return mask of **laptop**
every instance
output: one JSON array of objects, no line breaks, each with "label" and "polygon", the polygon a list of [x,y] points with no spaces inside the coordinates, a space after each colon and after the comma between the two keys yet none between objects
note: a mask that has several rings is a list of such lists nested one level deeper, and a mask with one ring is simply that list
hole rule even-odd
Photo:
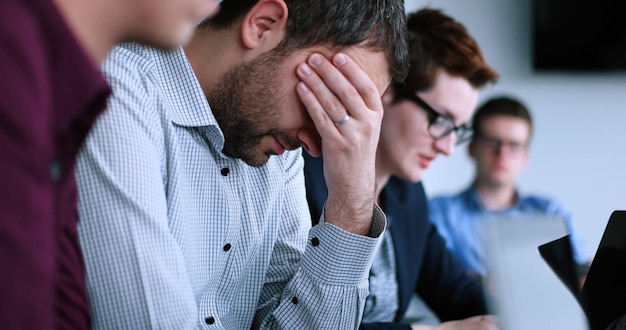
[{"label": "laptop", "polygon": [[490,312],[496,315],[501,329],[512,330],[526,330],[557,329],[580,330],[589,329],[587,319],[578,300],[544,260],[537,247],[568,235],[563,218],[541,215],[533,216],[497,216],[486,220],[485,224],[487,260],[491,271],[485,280],[485,286],[492,293],[489,303]]},{"label": "laptop", "polygon": [[589,270],[581,295],[582,300],[586,306],[587,312],[592,330],[604,330],[615,320],[626,314],[626,210],[614,211],[610,217]]}]

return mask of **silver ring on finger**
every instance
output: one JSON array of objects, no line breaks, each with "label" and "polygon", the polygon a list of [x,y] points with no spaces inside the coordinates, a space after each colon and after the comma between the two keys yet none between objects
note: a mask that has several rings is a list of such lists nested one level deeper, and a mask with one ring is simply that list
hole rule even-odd
[{"label": "silver ring on finger", "polygon": [[334,123],[337,127],[340,127],[347,123],[350,119],[351,118],[347,113],[342,119]]}]

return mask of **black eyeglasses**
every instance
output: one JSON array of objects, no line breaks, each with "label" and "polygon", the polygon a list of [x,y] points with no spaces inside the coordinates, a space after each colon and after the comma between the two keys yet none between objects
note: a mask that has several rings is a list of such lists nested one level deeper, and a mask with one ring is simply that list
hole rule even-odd
[{"label": "black eyeglasses", "polygon": [[506,141],[495,137],[491,137],[480,134],[475,137],[475,141],[476,141],[484,145],[494,152],[502,152],[505,150],[512,155],[521,155],[528,147],[528,143],[524,143],[516,141]]},{"label": "black eyeglasses", "polygon": [[460,126],[456,126],[451,118],[440,113],[434,109],[422,99],[414,93],[408,91],[398,94],[399,98],[406,99],[411,101],[427,112],[429,118],[428,133],[435,139],[441,139],[447,136],[453,132],[456,134],[456,145],[466,142],[470,139],[472,134],[471,129],[466,123]]}]

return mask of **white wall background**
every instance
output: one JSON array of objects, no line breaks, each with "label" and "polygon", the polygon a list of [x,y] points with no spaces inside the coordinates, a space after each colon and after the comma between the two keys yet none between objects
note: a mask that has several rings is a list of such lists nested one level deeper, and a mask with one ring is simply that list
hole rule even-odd
[{"label": "white wall background", "polygon": [[[558,199],[571,211],[577,226],[585,241],[587,251],[591,254],[595,252],[607,221],[613,210],[626,208],[626,73],[600,74],[550,73],[537,73],[532,70],[531,0],[405,0],[407,11],[412,11],[425,6],[441,9],[462,23],[480,45],[488,62],[500,73],[501,77],[498,83],[482,91],[481,100],[494,95],[506,94],[517,97],[526,103],[534,117],[535,129],[531,152],[530,166],[520,179],[519,187],[524,192],[538,193]],[[473,166],[467,156],[466,150],[463,145],[450,157],[439,157],[426,173],[423,180],[429,196],[456,192],[468,186],[473,174]]]}]

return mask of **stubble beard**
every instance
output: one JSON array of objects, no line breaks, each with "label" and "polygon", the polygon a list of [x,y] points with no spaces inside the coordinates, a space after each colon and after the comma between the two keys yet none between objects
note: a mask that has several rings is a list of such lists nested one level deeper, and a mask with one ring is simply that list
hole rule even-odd
[{"label": "stubble beard", "polygon": [[281,110],[281,102],[284,98],[281,94],[278,81],[278,74],[283,57],[270,51],[249,62],[242,64],[228,71],[220,80],[207,96],[213,113],[224,135],[225,141],[223,151],[228,156],[241,159],[249,165],[257,167],[263,166],[268,160],[273,150],[263,150],[262,141],[265,136],[283,136],[276,127],[280,120]]}]

